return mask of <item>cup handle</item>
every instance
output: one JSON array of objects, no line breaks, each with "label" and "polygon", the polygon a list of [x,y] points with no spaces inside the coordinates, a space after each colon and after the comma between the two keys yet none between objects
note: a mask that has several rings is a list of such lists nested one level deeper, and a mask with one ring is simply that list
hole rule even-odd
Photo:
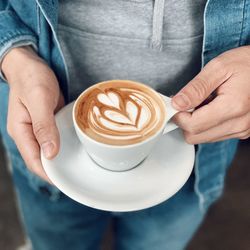
[{"label": "cup handle", "polygon": [[164,101],[166,105],[167,109],[167,122],[164,129],[163,134],[165,134],[179,127],[174,123],[175,122],[170,121],[173,116],[177,113],[179,112],[179,111],[173,108],[171,103],[171,99],[173,99],[164,95],[160,94]]}]

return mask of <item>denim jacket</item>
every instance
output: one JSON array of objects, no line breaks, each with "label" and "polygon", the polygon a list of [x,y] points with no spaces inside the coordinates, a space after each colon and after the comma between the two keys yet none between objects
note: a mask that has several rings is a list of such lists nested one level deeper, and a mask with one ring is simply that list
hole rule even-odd
[{"label": "denim jacket", "polygon": [[[62,90],[67,101],[67,69],[57,35],[58,0],[0,0],[0,60],[11,47],[28,44],[32,45],[38,53],[53,69],[58,78]],[[250,44],[250,0],[208,0],[204,12],[204,35],[202,55],[202,60],[203,66],[209,61],[223,52],[237,47]],[[222,142],[203,144],[198,145],[196,153],[195,170],[195,191],[199,197],[200,207],[204,212],[222,193],[226,171],[232,160],[237,146],[237,140],[227,140]],[[8,87],[2,78],[0,86],[0,129],[3,140],[13,164],[13,168],[16,168],[27,176],[32,186],[37,190],[42,190],[45,185],[50,191],[50,199],[55,201],[58,197],[59,191],[55,188],[47,184],[27,170],[24,163],[19,154],[15,145],[6,132],[6,125],[8,94]],[[149,0],[137,0],[138,4]]]}]

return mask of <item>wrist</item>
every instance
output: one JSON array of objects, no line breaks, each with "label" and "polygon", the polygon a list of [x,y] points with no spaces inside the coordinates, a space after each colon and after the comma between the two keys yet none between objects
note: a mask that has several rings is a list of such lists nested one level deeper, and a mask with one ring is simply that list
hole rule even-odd
[{"label": "wrist", "polygon": [[12,48],[4,57],[2,61],[1,68],[1,70],[8,82],[15,76],[17,76],[22,72],[24,71],[24,67],[26,67],[28,62],[27,58],[28,59],[31,58],[38,57],[36,53],[32,47],[30,46],[24,46],[20,47]]}]

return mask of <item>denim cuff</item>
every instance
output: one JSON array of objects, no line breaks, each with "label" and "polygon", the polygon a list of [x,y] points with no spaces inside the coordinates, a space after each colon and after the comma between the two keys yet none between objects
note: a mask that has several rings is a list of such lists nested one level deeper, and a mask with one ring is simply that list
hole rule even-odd
[{"label": "denim cuff", "polygon": [[0,14],[0,78],[2,78],[2,80],[6,81],[1,71],[1,63],[4,57],[8,52],[11,48],[16,47],[27,45],[32,45],[35,50],[37,50],[37,38],[34,32],[25,25],[13,11],[7,10],[5,11],[1,11]]}]

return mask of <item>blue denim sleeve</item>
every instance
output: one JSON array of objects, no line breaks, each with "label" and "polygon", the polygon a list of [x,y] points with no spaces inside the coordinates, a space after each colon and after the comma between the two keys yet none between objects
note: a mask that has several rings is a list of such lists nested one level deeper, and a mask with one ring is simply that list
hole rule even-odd
[{"label": "blue denim sleeve", "polygon": [[[25,25],[15,13],[14,11],[10,9],[6,9],[2,10],[0,8],[0,70],[1,68],[1,61],[6,53],[12,48],[15,47],[26,45],[32,45],[36,50],[37,48],[37,43],[38,43],[36,35],[34,32]],[[0,7],[5,5],[0,0],[0,2]],[[4,80],[5,80],[2,74],[0,74],[0,77]]]}]

